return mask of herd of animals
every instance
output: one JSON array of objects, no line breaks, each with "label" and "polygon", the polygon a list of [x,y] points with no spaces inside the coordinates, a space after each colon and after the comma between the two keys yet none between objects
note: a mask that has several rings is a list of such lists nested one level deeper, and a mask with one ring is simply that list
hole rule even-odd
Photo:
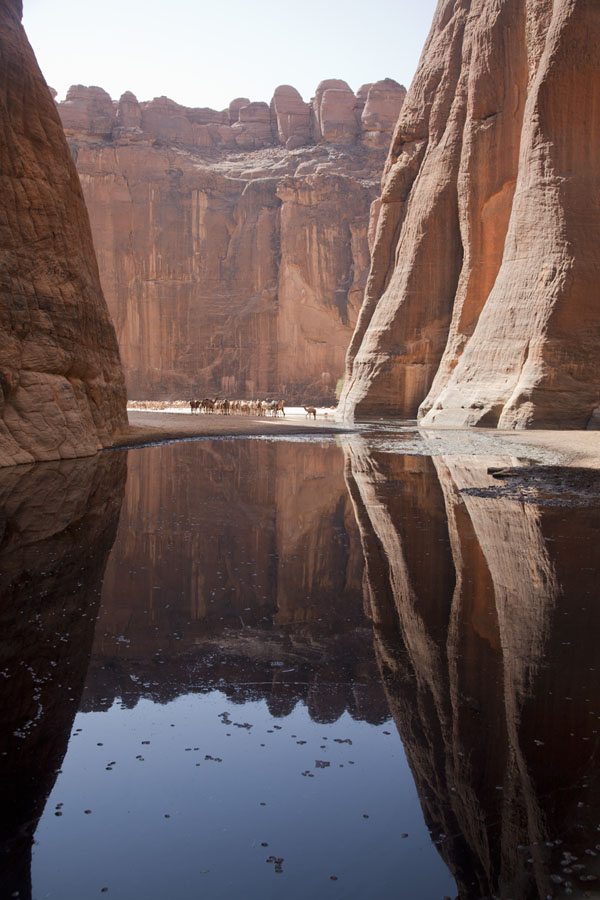
[{"label": "herd of animals", "polygon": [[[265,416],[278,416],[280,412],[285,417],[284,400],[252,400],[252,401],[205,398],[201,400],[188,400],[192,414],[209,413],[217,413],[226,415],[233,414]],[[312,406],[303,406],[307,417],[316,419],[316,408]]]}]

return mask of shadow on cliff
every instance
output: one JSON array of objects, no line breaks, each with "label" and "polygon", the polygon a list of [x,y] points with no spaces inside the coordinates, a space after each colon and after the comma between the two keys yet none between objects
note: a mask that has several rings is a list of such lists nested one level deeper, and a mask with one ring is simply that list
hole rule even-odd
[{"label": "shadow on cliff", "polygon": [[88,666],[100,596],[101,585],[107,558],[115,537],[126,478],[126,453],[121,451],[81,460],[44,463],[0,470],[0,714],[4,725],[0,741],[0,787],[3,803],[0,825],[0,861],[3,896],[31,897],[30,865],[33,836],[65,753]]},{"label": "shadow on cliff", "polygon": [[524,900],[566,895],[586,896],[600,872],[598,861],[600,807],[598,744],[600,713],[600,668],[596,664],[600,613],[597,597],[600,508],[571,508],[486,496],[488,459],[401,457],[371,450],[364,441],[346,441],[346,479],[361,533],[366,565],[364,585],[365,602],[375,626],[375,648],[390,707],[402,739],[434,842],[455,878],[461,900],[501,897]]}]

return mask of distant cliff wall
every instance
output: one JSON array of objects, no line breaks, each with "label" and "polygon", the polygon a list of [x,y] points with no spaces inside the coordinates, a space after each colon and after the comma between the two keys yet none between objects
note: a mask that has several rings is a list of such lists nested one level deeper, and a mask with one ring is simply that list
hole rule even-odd
[{"label": "distant cliff wall", "polygon": [[292,86],[277,87],[270,105],[238,98],[224,111],[185,108],[164,97],[141,103],[129,92],[115,102],[99,87],[73,86],[58,108],[78,170],[91,220],[103,287],[116,327],[130,397],[141,399],[187,398],[193,394],[247,397],[271,394],[284,396],[288,402],[334,402],[336,382],[342,377],[346,350],[358,315],[369,265],[368,228],[370,205],[377,196],[387,149],[406,91],[390,78],[353,91],[341,80],[322,81],[312,102],[306,103]]},{"label": "distant cliff wall", "polygon": [[421,61],[401,114],[386,165],[373,259],[364,303],[348,354],[346,384],[341,404],[345,418],[377,414],[422,418],[424,424],[497,426],[501,428],[597,426],[600,419],[600,303],[598,298],[600,215],[597,199],[600,188],[600,7],[592,0],[458,0],[440,0]]},{"label": "distant cliff wall", "polygon": [[0,5],[0,465],[91,455],[111,442],[113,433],[125,424],[125,391],[115,334],[102,293],[87,214],[79,182],[53,101],[21,25],[21,3],[5,0]]}]

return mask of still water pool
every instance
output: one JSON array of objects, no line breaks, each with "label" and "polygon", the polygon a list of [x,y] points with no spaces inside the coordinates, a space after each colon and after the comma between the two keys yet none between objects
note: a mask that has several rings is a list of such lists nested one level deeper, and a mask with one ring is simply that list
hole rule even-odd
[{"label": "still water pool", "polygon": [[497,481],[486,470],[516,461],[473,454],[417,455],[420,437],[388,431],[323,440],[203,440],[102,454],[94,459],[20,467],[0,473],[0,674],[2,822],[1,897],[81,899],[92,898],[406,898],[410,900],[600,896],[600,787],[598,759],[600,725],[599,574],[600,505],[595,477],[557,470],[527,470],[527,477]]}]

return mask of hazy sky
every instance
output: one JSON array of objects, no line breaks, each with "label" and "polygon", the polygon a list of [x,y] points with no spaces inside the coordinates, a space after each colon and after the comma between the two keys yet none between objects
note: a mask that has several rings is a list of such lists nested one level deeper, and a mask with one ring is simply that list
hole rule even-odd
[{"label": "hazy sky", "polygon": [[132,90],[141,101],[164,95],[186,106],[207,106],[222,110],[236,97],[269,101],[278,84],[293,84],[307,101],[313,95],[318,82],[326,78],[343,78],[355,92],[361,84],[389,77],[409,86],[430,26],[437,0],[372,0],[360,4],[349,0],[214,0],[210,3],[190,0],[24,0],[24,25],[47,82],[58,91],[61,100],[70,84],[100,85],[116,100],[126,90]]}]

